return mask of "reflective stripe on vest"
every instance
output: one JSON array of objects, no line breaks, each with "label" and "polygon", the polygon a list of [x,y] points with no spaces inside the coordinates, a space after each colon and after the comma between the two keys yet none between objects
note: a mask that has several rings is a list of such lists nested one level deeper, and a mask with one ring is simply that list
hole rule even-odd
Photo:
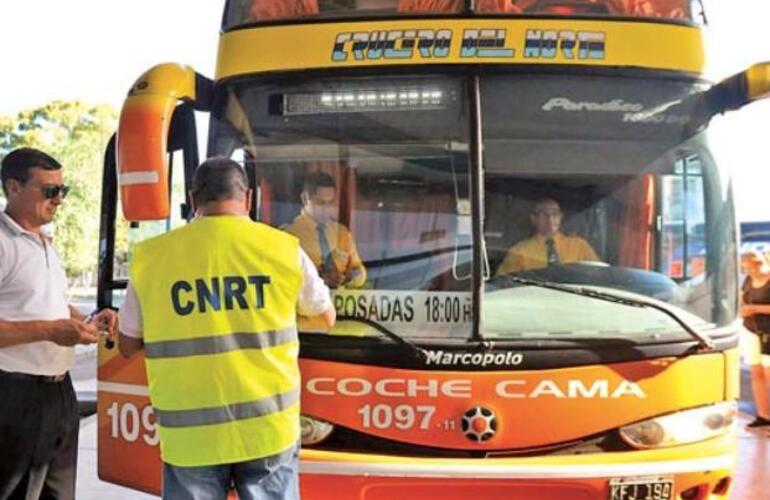
[{"label": "reflective stripe on vest", "polygon": [[235,333],[230,335],[181,340],[146,342],[144,346],[146,358],[151,359],[181,357],[221,353],[237,350],[254,349],[261,349],[278,346],[298,341],[296,328],[288,328],[283,330],[258,333]]},{"label": "reflective stripe on vest", "polygon": [[196,220],[184,227],[137,245],[131,264],[130,279],[139,301],[142,317],[150,397],[157,417],[163,461],[173,465],[189,467],[241,462],[278,454],[295,445],[299,437],[299,374],[297,359],[299,347],[296,325],[296,303],[302,281],[298,241],[288,234],[241,217],[215,216]]},{"label": "reflective stripe on vest", "polygon": [[218,424],[263,416],[279,412],[299,403],[299,390],[293,390],[286,393],[274,395],[259,400],[226,405],[220,407],[191,410],[180,410],[174,411],[154,410],[159,424],[166,427],[187,427]]}]

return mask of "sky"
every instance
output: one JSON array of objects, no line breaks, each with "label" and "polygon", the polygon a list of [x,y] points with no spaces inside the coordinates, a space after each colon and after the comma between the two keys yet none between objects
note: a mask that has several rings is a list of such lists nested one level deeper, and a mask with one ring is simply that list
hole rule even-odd
[{"label": "sky", "polygon": [[[0,115],[7,115],[57,99],[79,100],[94,104],[105,102],[119,108],[127,90],[144,71],[161,62],[176,62],[190,65],[204,75],[213,76],[223,0],[1,0],[0,5],[0,45],[3,49],[0,77]],[[718,125],[724,157],[735,178],[737,211],[740,220],[770,220],[770,203],[766,203],[770,183],[770,99],[726,116]],[[709,77],[717,80],[738,72],[759,61],[770,61],[770,0],[705,0],[710,23],[709,34]]]},{"label": "sky", "polygon": [[107,102],[119,107],[127,91],[138,77],[150,67],[163,62],[175,62],[192,65],[202,74],[213,77],[223,0],[1,0],[0,5],[0,45],[3,49],[1,76],[0,114],[10,114],[57,99],[78,100],[94,103]]}]

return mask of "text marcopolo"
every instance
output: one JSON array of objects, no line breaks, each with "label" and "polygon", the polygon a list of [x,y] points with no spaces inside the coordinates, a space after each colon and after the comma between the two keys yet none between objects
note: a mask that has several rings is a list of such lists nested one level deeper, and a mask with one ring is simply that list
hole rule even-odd
[{"label": "text marcopolo", "polygon": [[483,367],[490,366],[518,366],[522,364],[524,358],[522,353],[512,352],[479,352],[475,353],[469,352],[449,352],[441,350],[427,350],[426,365],[449,366],[456,366],[460,365],[467,366]]}]

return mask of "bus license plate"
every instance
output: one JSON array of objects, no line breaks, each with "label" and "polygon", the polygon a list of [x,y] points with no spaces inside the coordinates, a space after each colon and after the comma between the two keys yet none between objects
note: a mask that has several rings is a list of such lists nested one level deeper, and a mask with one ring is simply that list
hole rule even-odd
[{"label": "bus license plate", "polygon": [[609,500],[669,500],[673,499],[674,484],[673,478],[661,477],[654,477],[652,478],[642,478],[612,479],[610,482],[610,493]]}]

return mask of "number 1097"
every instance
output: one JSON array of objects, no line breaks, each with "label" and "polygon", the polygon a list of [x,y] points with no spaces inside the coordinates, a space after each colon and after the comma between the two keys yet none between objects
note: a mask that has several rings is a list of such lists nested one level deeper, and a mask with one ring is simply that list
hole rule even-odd
[{"label": "number 1097", "polygon": [[393,427],[404,430],[412,429],[416,427],[423,430],[429,429],[431,424],[431,420],[436,410],[435,406],[420,405],[416,406],[404,405],[393,406],[385,404],[368,405],[368,404],[360,407],[357,413],[361,416],[361,423],[363,428],[389,429]]}]

